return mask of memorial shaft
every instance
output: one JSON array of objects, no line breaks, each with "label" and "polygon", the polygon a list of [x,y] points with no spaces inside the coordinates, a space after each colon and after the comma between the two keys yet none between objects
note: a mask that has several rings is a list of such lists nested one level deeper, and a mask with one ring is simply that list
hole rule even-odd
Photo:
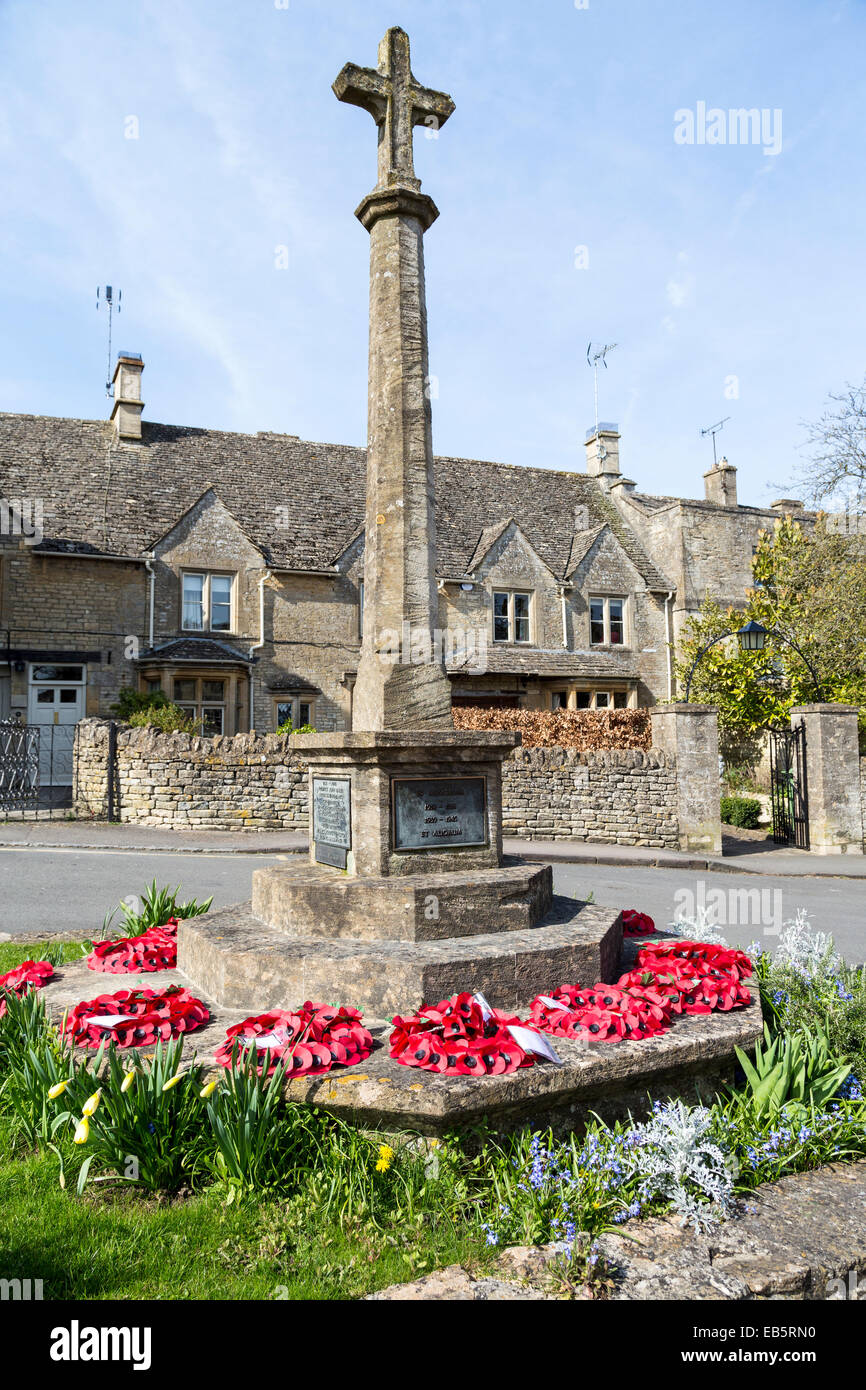
[{"label": "memorial shaft", "polygon": [[408,37],[400,29],[391,29],[380,44],[378,70],[346,66],[333,86],[339,98],[370,110],[379,128],[379,182],[356,212],[370,236],[370,320],[367,477],[365,539],[363,641],[353,704],[354,730],[451,730],[451,689],[436,638],[438,607],[436,576],[436,533],[423,236],[439,213],[413,173],[412,126],[434,121],[438,129],[454,108],[449,96],[422,88],[411,73]]}]

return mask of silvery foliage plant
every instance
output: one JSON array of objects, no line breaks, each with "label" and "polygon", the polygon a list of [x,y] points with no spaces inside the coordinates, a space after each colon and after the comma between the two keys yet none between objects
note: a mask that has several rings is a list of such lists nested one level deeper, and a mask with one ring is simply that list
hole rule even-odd
[{"label": "silvery foliage plant", "polygon": [[641,1177],[641,1195],[647,1199],[660,1198],[667,1200],[681,1219],[681,1226],[691,1225],[697,1234],[712,1229],[733,1208],[733,1184],[736,1165],[712,1137],[713,1117],[709,1110],[700,1106],[689,1108],[680,1099],[666,1104],[655,1103],[653,1117],[649,1122],[634,1127],[629,1162],[633,1173]]},{"label": "silvery foliage plant", "polygon": [[668,923],[668,930],[678,937],[688,940],[723,946],[727,946],[728,942],[719,930],[719,926],[708,909],[698,905],[693,915],[681,914],[675,921]]},{"label": "silvery foliage plant", "polygon": [[825,933],[812,931],[807,911],[799,907],[794,918],[785,923],[782,928],[774,955],[776,964],[789,967],[807,981],[822,975],[838,976],[843,964],[834,949],[833,937]]}]

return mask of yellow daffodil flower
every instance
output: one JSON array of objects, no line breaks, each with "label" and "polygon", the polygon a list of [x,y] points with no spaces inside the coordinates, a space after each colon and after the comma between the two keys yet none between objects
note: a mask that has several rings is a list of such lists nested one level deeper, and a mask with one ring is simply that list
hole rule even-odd
[{"label": "yellow daffodil flower", "polygon": [[126,1072],[122,1083],[120,1089],[122,1093],[127,1093],[134,1084],[137,1073],[135,1067]]},{"label": "yellow daffodil flower", "polygon": [[87,1142],[89,1138],[90,1127],[88,1118],[84,1116],[79,1123],[75,1131],[73,1142],[76,1144],[83,1144]]},{"label": "yellow daffodil flower", "polygon": [[48,1092],[48,1098],[54,1100],[64,1093],[70,1083],[71,1077],[53,1085]]},{"label": "yellow daffodil flower", "polygon": [[96,1092],[88,1098],[82,1109],[82,1113],[85,1118],[91,1118],[100,1104],[102,1093],[102,1088],[98,1088]]},{"label": "yellow daffodil flower", "polygon": [[219,1084],[219,1080],[212,1080],[203,1087],[200,1092],[200,1098],[206,1099],[213,1094]]},{"label": "yellow daffodil flower", "polygon": [[184,1072],[179,1072],[167,1081],[166,1081],[162,1087],[162,1092],[166,1092],[180,1082],[185,1074]]}]

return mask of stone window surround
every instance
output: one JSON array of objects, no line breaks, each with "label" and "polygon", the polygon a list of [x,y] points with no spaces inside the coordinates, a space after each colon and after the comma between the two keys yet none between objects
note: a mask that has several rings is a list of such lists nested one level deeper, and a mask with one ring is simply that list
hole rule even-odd
[{"label": "stone window surround", "polygon": [[[279,708],[282,704],[291,706],[291,715],[293,726],[297,728],[306,723],[315,726],[316,696],[309,692],[284,692],[273,695],[274,730],[278,729],[283,721],[280,717]],[[306,718],[302,717],[303,707],[307,707],[308,713]]]},{"label": "stone window surround", "polygon": [[[514,646],[525,647],[535,645],[536,609],[536,599],[535,590],[530,586],[494,584],[490,586],[491,638],[497,647]],[[526,596],[529,601],[528,605],[529,635],[526,640],[519,640],[514,637],[515,628],[514,599],[516,595]],[[508,639],[497,639],[495,635],[495,599],[498,594],[508,595],[508,611],[509,633]]]},{"label": "stone window surround", "polygon": [[[595,650],[609,649],[613,651],[621,651],[630,649],[630,601],[629,596],[620,592],[606,592],[596,590],[587,594],[586,600],[588,645]],[[623,642],[613,644],[610,639],[610,602],[621,602],[623,606],[622,620],[623,624]],[[595,600],[604,604],[603,615],[605,640],[600,643],[592,641],[592,604]]]},{"label": "stone window surround", "polygon": [[[595,682],[582,681],[563,683],[559,686],[551,688],[549,692],[550,708],[555,708],[553,701],[555,695],[566,695],[566,705],[558,707],[569,709],[587,708],[591,709],[638,708],[638,695],[636,682],[615,683],[606,685]],[[587,693],[590,697],[589,706],[579,706],[577,696]],[[598,704],[598,695],[607,695],[609,700],[608,705]],[[616,705],[615,697],[625,695],[625,704]]]},{"label": "stone window surround", "polygon": [[[237,597],[237,572],[235,571],[186,565],[180,570],[178,592],[179,605],[178,620],[178,630],[182,632],[204,632],[217,633],[222,640],[236,633],[237,625],[236,601]],[[184,578],[189,575],[203,576],[205,581],[203,595],[204,622],[201,628],[186,626],[184,619]],[[229,627],[214,629],[211,625],[211,582],[212,578],[228,578],[230,582],[230,614]]]}]

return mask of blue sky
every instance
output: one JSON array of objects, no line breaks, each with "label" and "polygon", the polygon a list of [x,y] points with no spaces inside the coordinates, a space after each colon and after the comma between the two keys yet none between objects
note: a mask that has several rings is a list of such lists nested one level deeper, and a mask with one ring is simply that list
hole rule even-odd
[{"label": "blue sky", "polygon": [[[676,0],[470,0],[261,0],[110,0],[0,0],[0,175],[2,179],[0,409],[91,418],[105,415],[106,320],[93,309],[97,283],[123,287],[113,345],[144,354],[146,419],[235,430],[276,430],[318,440],[363,444],[365,438],[368,239],[352,211],[375,181],[375,127],[367,113],[338,103],[329,86],[345,61],[375,65],[376,43],[390,24],[410,33],[416,77],[453,95],[458,111],[436,140],[416,132],[416,169],[443,214],[426,239],[436,452],[546,467],[584,467],[583,438],[593,419],[592,375],[585,362],[587,341],[619,343],[601,380],[600,418],[621,422],[623,470],[645,490],[699,496],[712,451],[699,429],[730,415],[719,444],[739,470],[740,500],[758,503],[777,495],[799,457],[804,421],[820,414],[827,394],[866,372],[864,183],[866,7],[862,0],[733,0],[722,6]],[[781,110],[783,148],[775,156],[752,144],[677,144],[675,112],[707,107]]]}]

